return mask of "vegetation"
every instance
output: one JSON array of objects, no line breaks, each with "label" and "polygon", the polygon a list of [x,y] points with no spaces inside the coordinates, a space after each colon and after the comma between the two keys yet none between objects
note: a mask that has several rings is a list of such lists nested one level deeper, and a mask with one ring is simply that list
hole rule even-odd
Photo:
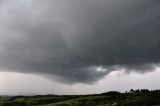
[{"label": "vegetation", "polygon": [[0,106],[160,106],[160,90],[154,90],[150,91],[146,89],[136,90],[131,89],[129,92],[122,93],[114,91],[112,91],[100,94],[90,95],[64,95],[60,96],[52,95],[46,95],[40,96],[42,95],[32,96],[1,96],[0,99]]}]

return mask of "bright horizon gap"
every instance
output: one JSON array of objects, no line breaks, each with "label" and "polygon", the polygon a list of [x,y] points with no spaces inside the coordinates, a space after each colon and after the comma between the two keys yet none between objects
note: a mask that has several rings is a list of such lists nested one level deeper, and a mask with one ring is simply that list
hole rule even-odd
[{"label": "bright horizon gap", "polygon": [[[143,74],[135,73],[126,74],[123,70],[119,71],[115,71],[111,73],[103,79],[99,81],[98,81],[94,84],[85,84],[79,83],[71,85],[69,85],[57,83],[51,80],[35,74],[18,73],[6,72],[0,72],[0,95],[43,95],[47,94],[64,95],[78,95],[83,94],[81,95],[90,94],[97,94],[106,92],[111,91],[116,91],[123,92],[128,91],[131,89],[146,89],[153,90],[156,88],[160,88],[160,86],[156,85],[157,86],[153,85],[159,82],[160,78],[158,78],[158,76],[160,73],[160,68],[158,68],[153,72]],[[29,82],[33,82],[34,80],[36,84],[33,84]],[[121,86],[119,85],[123,85],[123,87]],[[9,77],[10,79],[7,78]]]}]

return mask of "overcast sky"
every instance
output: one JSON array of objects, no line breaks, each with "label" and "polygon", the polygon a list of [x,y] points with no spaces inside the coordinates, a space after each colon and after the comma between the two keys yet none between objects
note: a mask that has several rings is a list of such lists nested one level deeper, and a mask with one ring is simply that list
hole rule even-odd
[{"label": "overcast sky", "polygon": [[139,88],[158,89],[158,78],[160,74],[159,70],[160,56],[160,11],[160,4],[159,0],[86,0],[13,0],[0,0],[0,93],[3,94],[43,94],[47,93],[66,94],[77,94],[98,93],[113,90],[125,91],[131,88]]}]

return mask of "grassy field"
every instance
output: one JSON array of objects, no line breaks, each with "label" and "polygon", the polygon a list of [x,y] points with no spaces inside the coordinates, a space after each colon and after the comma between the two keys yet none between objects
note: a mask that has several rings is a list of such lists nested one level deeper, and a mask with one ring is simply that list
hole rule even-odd
[{"label": "grassy field", "polygon": [[160,106],[160,90],[156,90],[152,91],[146,90],[142,89],[144,90],[132,90],[128,92],[124,93],[121,93],[113,91],[100,94],[92,95],[65,95],[59,96],[55,95],[51,95],[27,96],[1,96],[0,99],[0,106]]}]

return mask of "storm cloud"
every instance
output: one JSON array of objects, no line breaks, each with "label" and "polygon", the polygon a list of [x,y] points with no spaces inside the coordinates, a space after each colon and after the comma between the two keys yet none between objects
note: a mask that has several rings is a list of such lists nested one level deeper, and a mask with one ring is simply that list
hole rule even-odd
[{"label": "storm cloud", "polygon": [[56,80],[66,83],[74,83],[79,82],[88,83],[92,83],[102,78],[111,72],[120,69],[125,69],[127,73],[132,71],[144,73],[152,70],[155,66],[159,64],[160,60],[160,4],[159,0],[86,0],[21,0],[17,0],[13,4],[12,0],[0,1],[0,67],[3,69],[10,70],[14,72],[29,73],[50,75]]}]

